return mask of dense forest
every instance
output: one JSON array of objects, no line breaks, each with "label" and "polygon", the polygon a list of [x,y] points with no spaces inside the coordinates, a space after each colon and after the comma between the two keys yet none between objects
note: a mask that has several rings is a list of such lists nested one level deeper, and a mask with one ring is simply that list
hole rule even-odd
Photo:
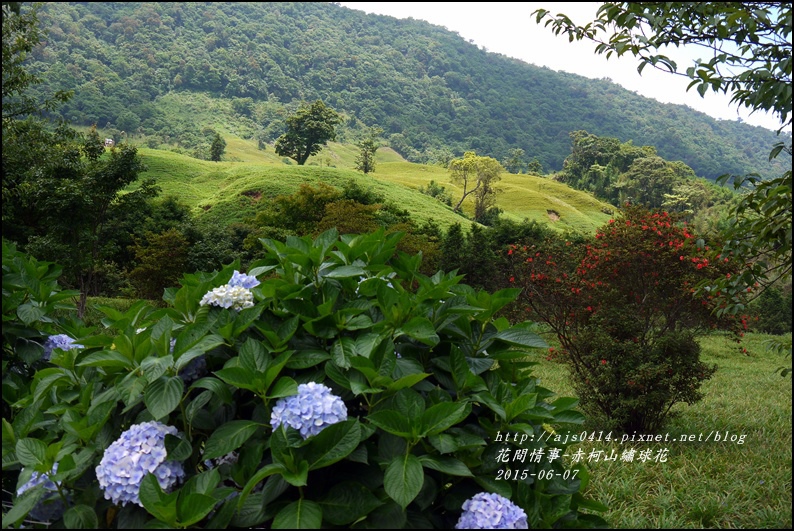
[{"label": "dense forest", "polygon": [[53,114],[77,125],[96,124],[105,131],[150,137],[152,147],[162,144],[192,147],[202,140],[201,125],[190,113],[173,114],[181,95],[200,92],[232,102],[228,114],[216,116],[216,122],[262,144],[273,142],[283,131],[284,119],[299,101],[321,98],[344,115],[340,138],[355,139],[371,126],[381,127],[390,146],[413,162],[445,162],[469,149],[504,161],[513,149],[523,149],[529,158],[536,158],[545,170],[559,170],[570,151],[569,133],[580,130],[656,148],[662,158],[686,163],[700,176],[712,179],[723,173],[777,175],[791,162],[779,158],[770,164],[766,155],[777,138],[772,131],[732,121],[719,121],[687,107],[660,103],[640,96],[605,79],[594,80],[535,66],[484,50],[444,28],[421,21],[366,14],[330,3],[79,3],[55,2],[44,5],[40,20],[50,36],[33,54],[32,71],[41,72],[44,82],[36,88],[42,95],[58,89],[74,90],[74,97]]}]

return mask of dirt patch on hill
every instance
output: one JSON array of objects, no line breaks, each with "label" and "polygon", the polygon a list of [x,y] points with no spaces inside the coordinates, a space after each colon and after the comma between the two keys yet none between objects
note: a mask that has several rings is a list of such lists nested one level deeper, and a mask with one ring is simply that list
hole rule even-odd
[{"label": "dirt patch on hill", "polygon": [[255,201],[259,201],[260,200],[262,196],[262,191],[250,190],[248,191],[242,192],[242,196],[243,195],[250,197]]},{"label": "dirt patch on hill", "polygon": [[547,210],[547,214],[550,220],[554,222],[556,222],[560,220],[560,216],[559,215],[556,211],[552,210]]}]

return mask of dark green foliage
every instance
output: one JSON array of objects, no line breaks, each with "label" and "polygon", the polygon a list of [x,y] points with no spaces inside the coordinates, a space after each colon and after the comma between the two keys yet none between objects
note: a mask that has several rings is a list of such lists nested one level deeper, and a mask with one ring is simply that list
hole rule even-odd
[{"label": "dark green foliage", "polygon": [[515,148],[509,151],[508,157],[504,160],[502,164],[509,173],[518,174],[523,173],[526,168],[527,164],[524,158],[526,153],[522,148]]},{"label": "dark green foliage", "polygon": [[21,2],[4,2],[2,6],[2,125],[4,134],[11,121],[30,115],[36,115],[46,110],[51,110],[69,99],[71,91],[56,91],[53,96],[38,98],[32,95],[30,89],[41,83],[41,78],[24,65],[29,59],[29,55],[33,50],[45,37],[38,20],[39,5],[28,7],[23,11]]},{"label": "dark green foliage", "polygon": [[145,241],[137,242],[133,249],[137,266],[128,273],[130,281],[135,289],[135,297],[152,300],[158,300],[162,298],[164,289],[175,285],[186,269],[189,242],[181,232],[173,228],[158,234],[150,233],[145,234]]},{"label": "dark green foliage", "polygon": [[449,227],[441,245],[441,262],[440,266],[442,270],[448,272],[460,269],[466,260],[467,256],[466,249],[466,240],[461,226],[458,222]]},{"label": "dark green foliage", "polygon": [[296,112],[286,120],[287,131],[276,140],[275,151],[280,156],[286,156],[295,160],[298,165],[304,165],[309,156],[319,153],[328,140],[335,140],[336,136],[335,128],[341,120],[337,112],[324,104],[321,100],[317,100],[312,104],[302,103]]},{"label": "dark green foliage", "polygon": [[105,232],[128,216],[133,216],[158,191],[153,182],[146,181],[135,191],[122,194],[144,168],[135,148],[124,143],[106,154],[102,141],[94,130],[84,137],[62,127],[52,132],[47,131],[44,124],[28,120],[10,127],[3,136],[4,234],[18,243],[28,252],[34,252],[44,259],[56,261],[64,267],[65,282],[83,293],[79,310],[84,311],[85,296],[102,294],[103,271],[117,250]]},{"label": "dark green foliage", "polygon": [[771,334],[783,334],[792,332],[792,295],[791,282],[779,287],[777,286],[770,287],[762,292],[754,306],[758,319],[755,326],[759,331]]},{"label": "dark green foliage", "polygon": [[380,146],[376,137],[383,133],[382,128],[374,127],[370,129],[368,136],[357,144],[360,150],[360,152],[355,161],[355,168],[365,174],[374,172],[375,166],[375,153]]},{"label": "dark green foliage", "polygon": [[426,187],[420,187],[419,191],[424,194],[428,195],[437,199],[443,203],[451,207],[452,205],[452,198],[450,194],[443,185],[440,185],[433,180],[431,180]]},{"label": "dark green foliage", "polygon": [[220,161],[225,151],[226,143],[219,133],[216,132],[213,137],[212,142],[210,146],[210,161]]}]

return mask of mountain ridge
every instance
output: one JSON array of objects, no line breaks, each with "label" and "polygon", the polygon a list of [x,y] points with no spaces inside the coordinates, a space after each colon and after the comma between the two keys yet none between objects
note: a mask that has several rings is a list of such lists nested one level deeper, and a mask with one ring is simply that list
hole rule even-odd
[{"label": "mountain ridge", "polygon": [[223,123],[239,122],[251,136],[270,143],[283,132],[283,119],[300,100],[322,99],[346,116],[340,133],[350,141],[371,125],[381,126],[388,144],[411,162],[432,162],[470,150],[503,160],[511,149],[523,148],[529,158],[537,157],[546,170],[559,170],[570,149],[569,133],[578,130],[656,147],[661,157],[686,162],[698,175],[712,179],[724,173],[742,174],[756,171],[767,177],[781,173],[790,161],[767,161],[767,154],[778,137],[766,129],[729,121],[719,121],[684,106],[660,103],[636,94],[606,80],[592,80],[485,51],[449,30],[423,21],[368,14],[330,3],[204,3],[46,3],[40,18],[50,33],[47,43],[36,51],[33,66],[45,80],[39,91],[75,88],[75,97],[60,110],[60,116],[74,123],[131,131],[187,145],[195,144],[201,126],[187,117],[180,121],[166,120],[169,109],[157,101],[171,93],[203,91],[231,100],[235,110],[219,118]]}]

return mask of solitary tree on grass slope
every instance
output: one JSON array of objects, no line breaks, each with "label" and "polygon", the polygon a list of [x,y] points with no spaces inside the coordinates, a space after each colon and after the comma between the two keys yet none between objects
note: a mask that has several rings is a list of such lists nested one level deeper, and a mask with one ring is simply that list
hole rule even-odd
[{"label": "solitary tree on grass slope", "polygon": [[309,156],[317,154],[328,141],[336,138],[335,126],[339,124],[341,120],[337,112],[324,104],[320,99],[310,105],[303,102],[296,113],[287,119],[287,132],[278,138],[275,145],[275,150],[278,155],[292,158],[300,165],[304,165]]}]

